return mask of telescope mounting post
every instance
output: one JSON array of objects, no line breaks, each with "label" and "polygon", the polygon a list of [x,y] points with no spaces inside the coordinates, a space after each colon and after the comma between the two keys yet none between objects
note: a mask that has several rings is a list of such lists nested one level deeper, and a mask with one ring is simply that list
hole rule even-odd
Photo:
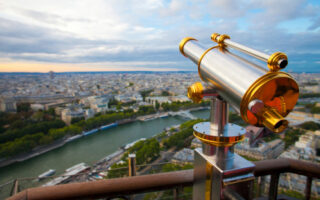
[{"label": "telescope mounting post", "polygon": [[227,102],[219,96],[212,95],[211,101],[210,122],[202,122],[194,125],[194,135],[202,141],[202,148],[195,149],[194,175],[193,198],[195,200],[217,200],[224,199],[223,191],[228,188],[231,188],[246,199],[251,199],[251,190],[254,177],[253,172],[254,164],[238,155],[234,153],[234,145],[244,139],[245,129],[235,124],[228,123],[228,113],[229,111]]}]

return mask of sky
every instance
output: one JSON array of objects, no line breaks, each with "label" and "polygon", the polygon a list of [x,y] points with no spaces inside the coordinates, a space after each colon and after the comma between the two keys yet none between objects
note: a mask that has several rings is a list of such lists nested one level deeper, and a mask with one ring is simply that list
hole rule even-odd
[{"label": "sky", "polygon": [[289,64],[287,70],[295,72],[320,72],[320,0],[224,0],[196,0],[192,1],[186,0],[0,0],[0,72],[44,72],[53,71],[57,72],[80,71],[196,71],[197,67],[188,59],[182,56],[179,51],[179,42],[186,37],[194,37],[207,47],[214,46],[210,40],[210,35],[215,32],[230,35],[232,40],[269,54],[279,51],[284,52],[288,55]]}]

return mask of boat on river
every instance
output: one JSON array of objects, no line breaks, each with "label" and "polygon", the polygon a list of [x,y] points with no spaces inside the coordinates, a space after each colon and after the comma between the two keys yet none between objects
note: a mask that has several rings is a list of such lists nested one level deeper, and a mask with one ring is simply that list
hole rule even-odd
[{"label": "boat on river", "polygon": [[106,130],[110,128],[114,127],[118,125],[117,123],[110,123],[112,124],[105,125],[100,127],[100,130]]},{"label": "boat on river", "polygon": [[83,132],[84,137],[85,136],[90,135],[99,131],[99,129],[92,129],[92,130],[85,132]]},{"label": "boat on river", "polygon": [[55,175],[56,170],[52,169],[49,169],[49,170],[43,173],[38,176],[38,180],[41,180],[45,178],[53,175],[54,173]]}]

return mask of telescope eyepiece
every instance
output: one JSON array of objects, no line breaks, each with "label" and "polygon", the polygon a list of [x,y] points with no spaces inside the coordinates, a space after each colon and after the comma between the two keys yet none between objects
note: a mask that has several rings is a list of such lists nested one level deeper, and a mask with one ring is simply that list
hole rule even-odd
[{"label": "telescope eyepiece", "polygon": [[286,59],[280,59],[278,62],[279,67],[282,69],[283,69],[287,66],[288,62]]}]

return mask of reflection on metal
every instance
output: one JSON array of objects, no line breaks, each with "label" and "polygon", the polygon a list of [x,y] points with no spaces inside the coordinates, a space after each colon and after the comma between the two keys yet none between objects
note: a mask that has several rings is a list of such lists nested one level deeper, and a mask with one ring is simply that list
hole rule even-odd
[{"label": "reflection on metal", "polygon": [[185,56],[186,56],[183,51],[184,46],[186,42],[188,42],[190,40],[197,40],[191,37],[186,37],[188,38],[185,38],[180,42],[179,49],[181,53]]},{"label": "reflection on metal", "polygon": [[189,99],[190,99],[195,103],[200,103],[204,97],[209,97],[218,96],[218,95],[217,91],[213,88],[207,88],[205,89],[201,83],[202,82],[195,82],[195,83],[188,87],[188,91],[187,95]]},{"label": "reflection on metal", "polygon": [[[211,88],[205,89],[199,81],[188,88],[188,97],[197,103],[204,99],[207,89],[214,89],[211,103],[210,122],[203,122],[194,125],[194,136],[198,138],[203,143],[202,148],[195,149],[195,163],[194,176],[193,199],[198,200],[219,200],[225,197],[233,198],[252,199],[252,195],[251,191],[254,177],[253,174],[254,164],[234,153],[234,145],[244,139],[245,129],[237,125],[228,123],[228,103],[239,112],[243,120],[253,125],[267,128],[274,132],[282,132],[288,125],[288,121],[284,119],[294,107],[297,101],[299,94],[299,89],[297,83],[290,75],[279,70],[285,68],[288,62],[285,54],[278,52],[268,55],[245,46],[231,41],[230,36],[213,33],[210,38],[219,45],[208,48],[203,47],[193,38],[186,38],[182,40],[179,46],[181,53],[198,65],[198,72],[201,79],[209,84]],[[266,62],[270,71],[228,51],[228,47],[233,48]],[[277,196],[276,191],[269,196]]]},{"label": "reflection on metal", "polygon": [[219,46],[224,47],[230,47],[234,49],[238,50],[244,53],[252,56],[258,59],[267,63],[270,70],[270,71],[274,72],[282,69],[286,67],[288,63],[286,54],[279,52],[273,53],[272,55],[268,55],[262,52],[253,49],[235,42],[231,41],[229,36],[225,34],[221,35],[217,33],[213,33],[211,36],[211,39],[219,44]]},{"label": "reflection on metal", "polygon": [[[199,66],[198,69],[199,75],[203,81],[207,82],[211,87],[237,111],[240,113],[244,121],[255,126],[266,127],[274,132],[282,132],[287,126],[287,121],[283,119],[292,111],[298,99],[299,93],[299,88],[295,80],[289,74],[275,70],[267,71],[262,67],[255,64],[228,51],[227,47],[233,47],[228,44],[233,42],[226,36],[221,36],[217,34],[212,37],[218,42],[222,42],[228,46],[223,45],[209,49],[200,45],[197,40],[188,38],[184,39],[180,44],[180,48],[181,52]],[[253,53],[262,60],[262,58],[267,62],[278,63],[278,68],[282,69],[284,65],[287,61],[280,52],[270,55],[263,55],[263,53],[257,51]],[[199,102],[204,97],[203,92],[205,89],[199,89],[200,85],[198,84],[191,86],[188,94],[194,102]],[[248,108],[250,102],[257,99],[264,103],[264,112],[254,113]]]},{"label": "reflection on metal", "polygon": [[228,146],[232,146],[237,143],[242,141],[244,139],[244,135],[245,131],[244,128],[237,126],[239,125],[229,123],[224,126],[223,134],[219,135],[212,135],[208,134],[211,132],[218,127],[217,127],[213,125],[209,122],[201,122],[203,123],[199,123],[194,126],[194,136],[198,138],[203,142],[206,144],[225,147]]},{"label": "reflection on metal", "polygon": [[[250,186],[254,178],[253,172],[254,164],[234,153],[234,145],[244,138],[245,129],[235,124],[228,123],[228,104],[219,97],[214,97],[211,102],[210,122],[203,122],[194,125],[194,135],[203,142],[203,147],[195,150],[193,199],[200,200],[219,200],[223,197],[222,193],[226,188],[233,187],[236,185],[243,184]],[[248,187],[237,192],[246,199],[250,199],[250,191],[251,187]]]},{"label": "reflection on metal", "polygon": [[135,176],[136,174],[136,155],[134,154],[129,154],[128,157],[128,161],[129,171],[128,175],[129,173],[129,176]]}]

